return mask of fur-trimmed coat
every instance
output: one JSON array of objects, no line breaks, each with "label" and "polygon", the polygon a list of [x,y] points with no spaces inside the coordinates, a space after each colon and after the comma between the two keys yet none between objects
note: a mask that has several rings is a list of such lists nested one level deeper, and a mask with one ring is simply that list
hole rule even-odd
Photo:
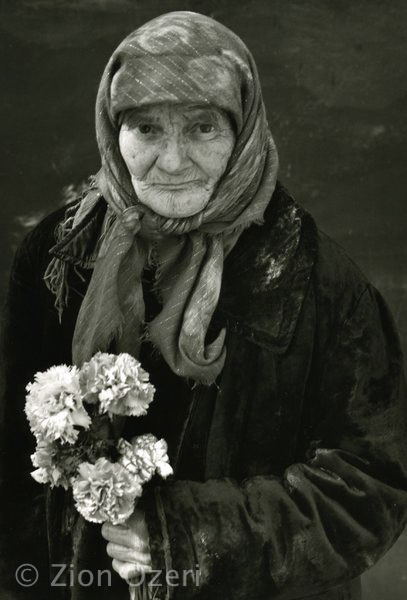
[{"label": "fur-trimmed coat", "polygon": [[[156,579],[155,598],[226,600],[300,599],[355,600],[360,597],[359,575],[378,560],[396,540],[407,519],[407,406],[400,345],[391,315],[382,297],[337,244],[318,230],[311,216],[294,202],[282,186],[278,185],[265,215],[265,224],[248,227],[226,260],[220,301],[213,322],[214,331],[227,324],[227,362],[215,385],[195,387],[173,374],[157,353],[144,344],[140,358],[158,392],[148,415],[127,425],[128,436],[147,431],[167,439],[175,474],[171,480],[152,482],[141,502],[148,524],[154,571],[162,571]],[[24,415],[24,387],[36,371],[71,360],[71,342],[76,318],[91,272],[78,262],[69,268],[70,299],[60,324],[52,298],[42,279],[55,243],[54,230],[64,215],[61,210],[50,215],[27,236],[15,257],[5,315],[3,340],[2,531],[5,589],[13,588],[17,598],[127,599],[127,585],[113,572],[98,525],[86,524],[78,536],[78,521],[64,490],[47,493],[29,477],[34,442]],[[301,217],[301,240],[284,268],[279,270],[282,248],[287,247],[293,210]],[[82,234],[92,246],[97,238],[105,211],[103,199],[89,216]],[[40,574],[38,584],[24,588],[14,583],[14,572],[21,563],[35,564]],[[148,318],[160,308],[151,287],[151,273],[146,272],[144,284]],[[70,253],[76,244],[74,235],[68,243],[53,250],[68,262],[75,262]],[[76,576],[81,570],[92,571],[94,585],[80,585]],[[67,566],[50,589],[47,571],[51,564],[51,579],[57,575],[57,564]],[[104,569],[111,570],[111,588],[106,575],[97,576]],[[165,577],[171,568],[178,574]]]}]

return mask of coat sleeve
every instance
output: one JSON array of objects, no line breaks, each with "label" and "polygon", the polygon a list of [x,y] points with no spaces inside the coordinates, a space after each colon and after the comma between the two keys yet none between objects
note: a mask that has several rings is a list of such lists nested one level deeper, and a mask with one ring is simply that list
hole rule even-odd
[{"label": "coat sleeve", "polygon": [[[0,541],[1,593],[10,599],[47,597],[41,585],[48,581],[48,569],[43,489],[29,476],[32,469],[30,455],[34,450],[35,440],[31,433],[24,413],[25,387],[37,368],[41,322],[41,312],[38,299],[38,274],[29,251],[32,236],[30,234],[17,251],[11,273],[6,300],[2,315],[1,382],[0,427],[0,510],[1,528]],[[17,584],[15,574],[19,566],[27,563],[32,564],[38,571],[40,578],[37,584],[32,587],[25,587]],[[24,576],[30,577],[28,570]]]},{"label": "coat sleeve", "polygon": [[146,514],[155,569],[175,569],[166,582],[161,579],[157,598],[176,590],[176,598],[210,598],[214,599],[281,598],[288,600],[313,595],[352,579],[374,564],[396,540],[406,521],[407,495],[407,423],[406,398],[400,347],[391,316],[380,294],[368,284],[355,306],[343,321],[340,334],[332,341],[321,365],[318,387],[320,414],[313,432],[313,441],[302,461],[288,467],[281,478],[274,476],[257,476],[238,482],[227,478],[197,482],[181,480],[166,483],[155,490],[155,503],[149,503]]}]

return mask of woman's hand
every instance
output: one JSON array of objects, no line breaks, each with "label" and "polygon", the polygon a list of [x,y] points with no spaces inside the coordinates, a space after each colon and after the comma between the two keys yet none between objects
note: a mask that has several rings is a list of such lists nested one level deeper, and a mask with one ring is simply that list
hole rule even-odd
[{"label": "woman's hand", "polygon": [[151,556],[149,546],[149,538],[147,526],[145,520],[144,513],[136,508],[131,517],[122,525],[113,525],[110,523],[104,523],[102,527],[102,536],[109,542],[106,549],[109,556],[113,559],[112,564],[113,568],[123,579],[128,580],[141,574],[151,571]]}]

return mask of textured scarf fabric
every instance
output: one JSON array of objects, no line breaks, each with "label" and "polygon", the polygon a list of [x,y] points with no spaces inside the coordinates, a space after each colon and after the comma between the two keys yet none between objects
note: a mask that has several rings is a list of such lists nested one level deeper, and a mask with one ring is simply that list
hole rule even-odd
[{"label": "textured scarf fabric", "polygon": [[[163,303],[162,311],[146,326],[146,334],[175,373],[200,383],[211,384],[223,368],[226,352],[224,329],[211,344],[206,343],[207,330],[219,299],[224,259],[245,227],[262,221],[264,211],[274,191],[277,172],[277,154],[267,123],[256,66],[250,53],[242,41],[228,29],[206,16],[189,12],[174,12],[154,19],[128,36],[113,53],[101,79],[96,106],[96,131],[102,166],[96,177],[96,186],[108,204],[109,225],[106,229],[92,277],[77,320],[73,342],[73,361],[79,365],[99,350],[106,350],[114,339],[119,350],[138,356],[144,318],[144,305],[141,279],[147,256],[153,247],[157,268],[156,286]],[[142,206],[135,195],[129,174],[120,153],[118,142],[121,115],[124,111],[159,102],[187,103],[220,108],[230,115],[236,127],[236,143],[226,170],[205,209],[192,217],[171,219],[163,217]],[[77,225],[94,199],[94,192],[84,198],[75,219]]]}]

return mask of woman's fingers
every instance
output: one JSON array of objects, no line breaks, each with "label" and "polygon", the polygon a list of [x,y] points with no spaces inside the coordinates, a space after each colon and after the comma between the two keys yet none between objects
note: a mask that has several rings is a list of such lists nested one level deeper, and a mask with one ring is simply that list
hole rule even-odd
[{"label": "woman's fingers", "polygon": [[110,523],[104,523],[102,530],[102,535],[108,542],[106,550],[108,555],[113,559],[112,566],[122,578],[129,579],[138,575],[149,572],[152,570],[148,531],[143,512],[137,509],[135,509],[131,517],[122,525],[113,525]]},{"label": "woman's fingers", "polygon": [[135,578],[151,571],[151,567],[145,567],[141,565],[130,563],[116,559],[113,559],[112,564],[113,568],[123,579],[128,580]]},{"label": "woman's fingers", "polygon": [[111,558],[116,559],[120,561],[132,563],[141,565],[145,567],[151,567],[151,557],[149,552],[141,552],[123,545],[109,542],[106,548],[107,553]]},{"label": "woman's fingers", "polygon": [[106,541],[125,546],[142,552],[148,548],[148,540],[141,536],[136,532],[125,526],[116,526],[109,523],[104,523],[102,527],[102,535]]}]

